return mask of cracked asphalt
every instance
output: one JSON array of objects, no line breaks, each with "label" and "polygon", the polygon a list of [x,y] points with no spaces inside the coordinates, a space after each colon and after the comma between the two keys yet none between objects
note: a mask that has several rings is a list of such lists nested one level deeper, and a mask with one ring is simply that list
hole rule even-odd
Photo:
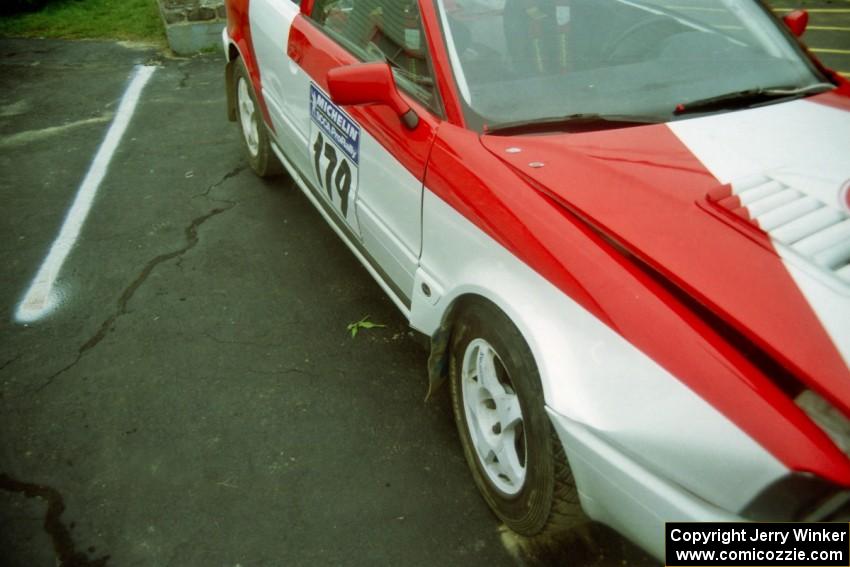
[{"label": "cracked asphalt", "polygon": [[[263,183],[247,170],[234,125],[225,121],[221,58],[215,55],[175,60],[147,48],[115,43],[1,39],[0,44],[0,298],[0,562],[3,567],[370,565],[654,565],[650,558],[597,525],[561,542],[531,546],[507,536],[476,493],[462,456],[444,393],[426,405],[425,352],[390,302],[286,177]],[[27,325],[14,322],[13,312],[45,256],[111,122],[135,64],[158,66],[114,159],[82,232],[58,279],[63,301],[49,317]],[[826,63],[848,75],[846,12],[816,10],[807,40]],[[345,326],[366,316],[387,326],[349,337]],[[846,0],[802,0],[808,8],[845,8]],[[800,3],[775,0],[774,7],[794,8]]]},{"label": "cracked asphalt", "polygon": [[[438,408],[422,404],[424,352],[409,339],[402,320],[286,179],[266,186],[247,172],[233,127],[224,119],[220,60],[160,61],[155,53],[93,43],[5,42],[3,46],[3,137],[33,132],[27,141],[7,146],[2,156],[4,214],[2,303],[6,309],[0,359],[7,363],[2,370],[2,470],[13,479],[50,487],[64,497],[66,526],[74,522],[73,539],[92,561],[108,555],[115,565],[258,565],[348,562],[348,558],[400,560],[406,548],[426,541],[435,561],[480,552],[494,562],[506,561],[491,518],[464,486],[462,459],[443,448],[453,432]],[[83,232],[60,277],[64,301],[48,319],[26,326],[11,323],[11,312],[43,257],[104,134],[105,125],[90,119],[111,114],[136,63],[160,64],[111,166]],[[19,565],[55,564],[50,542],[19,528],[15,515],[43,516],[38,504],[6,495],[10,558]],[[367,314],[388,327],[350,340],[345,325]]]},{"label": "cracked asphalt", "polygon": [[[0,198],[4,205],[0,234],[0,563],[9,566],[237,566],[331,564],[512,565],[518,562],[584,565],[653,564],[641,553],[599,527],[584,531],[569,542],[531,550],[501,533],[498,524],[476,492],[464,462],[445,394],[425,404],[427,354],[388,299],[286,177],[264,183],[248,171],[234,126],[225,119],[221,58],[169,59],[150,49],[111,43],[0,39]],[[117,151],[80,237],[58,277],[63,301],[47,318],[28,324],[15,323],[13,313],[51,244],[113,116],[135,64],[158,66]],[[353,340],[345,326],[366,316],[386,327],[363,331]]]}]

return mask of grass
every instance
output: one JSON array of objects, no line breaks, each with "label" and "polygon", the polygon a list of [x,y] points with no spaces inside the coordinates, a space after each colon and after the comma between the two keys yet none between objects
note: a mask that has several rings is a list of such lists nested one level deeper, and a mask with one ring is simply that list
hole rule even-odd
[{"label": "grass", "polygon": [[161,44],[165,42],[164,28],[160,18],[156,0],[54,0],[38,12],[0,17],[0,36],[61,38],[66,39],[113,39],[135,41]]}]

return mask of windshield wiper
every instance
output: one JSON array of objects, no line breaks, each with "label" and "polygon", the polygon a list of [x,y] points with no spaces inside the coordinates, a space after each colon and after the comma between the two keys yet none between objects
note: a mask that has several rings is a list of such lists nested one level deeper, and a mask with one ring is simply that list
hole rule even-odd
[{"label": "windshield wiper", "polygon": [[737,91],[720,95],[692,101],[678,105],[673,112],[678,116],[690,113],[721,109],[751,106],[760,103],[789,98],[796,98],[811,94],[815,94],[829,90],[834,89],[835,85],[828,83],[817,83],[801,87],[776,87],[766,88],[762,87]]},{"label": "windshield wiper", "polygon": [[560,117],[547,117],[520,121],[486,124],[483,131],[487,134],[508,135],[526,133],[554,131],[571,132],[577,132],[625,127],[666,122],[667,118],[659,116],[599,114],[595,113],[579,113]]}]

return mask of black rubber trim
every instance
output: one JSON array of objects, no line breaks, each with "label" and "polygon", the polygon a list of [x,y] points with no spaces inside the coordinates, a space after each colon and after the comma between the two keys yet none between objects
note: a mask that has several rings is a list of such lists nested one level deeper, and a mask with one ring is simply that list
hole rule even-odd
[{"label": "black rubber trim", "polygon": [[419,117],[412,108],[403,114],[401,118],[406,128],[410,130],[415,130],[418,126],[420,121]]},{"label": "black rubber trim", "polygon": [[842,489],[814,475],[803,473],[793,473],[776,481],[767,487],[741,511],[741,515],[749,520],[758,521],[802,521],[832,496],[837,495]]}]

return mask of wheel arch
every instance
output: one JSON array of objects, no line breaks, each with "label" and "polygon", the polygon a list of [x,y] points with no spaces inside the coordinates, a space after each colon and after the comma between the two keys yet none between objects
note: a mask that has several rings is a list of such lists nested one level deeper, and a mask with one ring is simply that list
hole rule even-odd
[{"label": "wheel arch", "polygon": [[431,398],[447,381],[449,374],[449,346],[458,313],[469,303],[477,301],[489,301],[484,296],[469,292],[459,296],[449,303],[443,312],[437,329],[430,334],[430,352],[428,360],[428,369],[429,385],[426,400]]},{"label": "wheel arch", "polygon": [[[428,361],[428,374],[429,378],[428,399],[443,386],[448,378],[449,348],[454,330],[459,317],[468,306],[475,303],[489,304],[503,313],[517,329],[529,348],[541,374],[540,360],[543,355],[539,350],[539,345],[535,339],[534,325],[522,311],[510,298],[510,292],[481,284],[460,286],[441,298],[432,314],[437,322],[432,329],[424,331],[430,338],[431,349]],[[412,323],[417,327],[416,315],[412,314]]]},{"label": "wheel arch", "polygon": [[237,118],[235,74],[235,68],[242,56],[235,42],[231,40],[227,44],[226,52],[227,62],[225,68],[226,100],[227,117],[229,121],[235,122]]},{"label": "wheel arch", "polygon": [[[227,61],[225,66],[226,106],[228,121],[235,122],[237,118],[236,101],[235,69],[239,65],[244,65],[256,93],[264,122],[274,132],[274,127],[263,95],[260,71],[252,46],[250,30],[245,22],[241,25],[228,23],[228,27],[222,31],[224,53]],[[243,21],[239,18],[233,17],[234,22]],[[228,16],[229,23],[231,18]]]}]

